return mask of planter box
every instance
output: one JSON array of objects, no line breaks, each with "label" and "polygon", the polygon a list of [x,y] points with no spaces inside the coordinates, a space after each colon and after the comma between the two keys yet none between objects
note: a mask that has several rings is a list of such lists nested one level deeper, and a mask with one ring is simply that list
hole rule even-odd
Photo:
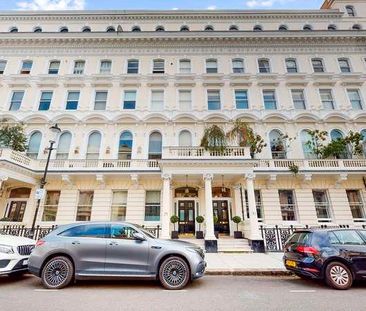
[{"label": "planter box", "polygon": [[203,231],[196,231],[196,239],[203,239],[204,237]]},{"label": "planter box", "polygon": [[179,238],[178,233],[178,231],[172,231],[171,234],[171,239],[178,239]]},{"label": "planter box", "polygon": [[234,238],[237,239],[242,239],[243,237],[243,233],[240,231],[234,231]]}]

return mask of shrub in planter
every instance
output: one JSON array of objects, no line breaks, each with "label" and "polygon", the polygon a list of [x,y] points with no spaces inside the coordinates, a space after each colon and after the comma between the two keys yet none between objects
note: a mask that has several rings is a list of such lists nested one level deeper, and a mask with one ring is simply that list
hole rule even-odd
[{"label": "shrub in planter", "polygon": [[234,216],[232,219],[232,220],[237,226],[236,231],[234,231],[234,238],[237,239],[243,238],[243,235],[241,231],[239,231],[239,227],[238,229],[239,224],[242,220],[241,217],[237,216]]},{"label": "shrub in planter", "polygon": [[197,216],[196,219],[196,221],[199,225],[199,229],[200,230],[196,231],[196,238],[198,239],[202,239],[204,238],[203,231],[201,231],[201,225],[204,221],[204,217],[202,216]]},{"label": "shrub in planter", "polygon": [[219,220],[217,216],[215,216],[213,217],[214,225],[214,234],[217,239],[219,238],[219,231],[217,230],[217,226],[216,226],[218,222],[218,220]]},{"label": "shrub in planter", "polygon": [[174,239],[178,239],[178,231],[176,231],[176,225],[175,225],[178,221],[179,223],[179,217],[175,215],[173,215],[172,217],[171,215],[170,221],[174,226],[174,231],[171,232],[171,238]]}]

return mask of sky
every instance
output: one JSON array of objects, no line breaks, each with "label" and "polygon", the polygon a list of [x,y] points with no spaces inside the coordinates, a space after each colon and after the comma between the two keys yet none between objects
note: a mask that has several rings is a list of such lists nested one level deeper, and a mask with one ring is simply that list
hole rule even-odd
[{"label": "sky", "polygon": [[80,10],[107,9],[154,9],[158,10],[164,9],[168,10],[187,9],[254,9],[316,9],[320,8],[323,0],[305,0],[301,1],[297,0],[183,0],[133,0],[47,0],[0,0],[0,10],[59,10],[76,9]]}]

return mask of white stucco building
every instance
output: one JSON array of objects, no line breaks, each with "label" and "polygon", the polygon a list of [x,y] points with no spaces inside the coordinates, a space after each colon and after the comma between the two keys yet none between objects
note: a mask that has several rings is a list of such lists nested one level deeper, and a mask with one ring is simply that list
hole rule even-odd
[{"label": "white stucco building", "polygon": [[[0,149],[0,218],[5,217],[3,224],[19,224],[31,227],[36,205],[35,193],[43,173],[51,133],[48,128],[56,123],[63,130],[56,142],[47,177],[46,193],[37,217],[37,225],[44,226],[88,220],[124,220],[149,226],[161,226],[161,236],[168,237],[173,227],[169,221],[170,215],[180,216],[179,232],[188,236],[199,229],[194,217],[201,215],[205,217],[204,229],[207,240],[215,240],[213,218],[218,217],[216,229],[222,235],[232,235],[236,225],[229,220],[236,215],[244,218],[241,228],[249,240],[260,240],[259,225],[361,225],[366,219],[364,204],[366,159],[348,156],[344,159],[314,159],[307,146],[307,130],[319,129],[329,133],[328,140],[366,129],[366,7],[366,0],[327,0],[319,10],[253,11],[152,11],[0,12],[0,116],[11,123],[23,122],[29,139],[28,153],[23,154],[6,149]],[[267,141],[267,147],[252,160],[248,148],[231,146],[222,154],[211,153],[199,147],[204,129],[215,123],[228,130],[231,121],[239,118],[246,121]],[[283,150],[277,150],[272,143],[281,133],[295,139]],[[291,163],[299,166],[299,173],[295,175],[288,170]]]}]

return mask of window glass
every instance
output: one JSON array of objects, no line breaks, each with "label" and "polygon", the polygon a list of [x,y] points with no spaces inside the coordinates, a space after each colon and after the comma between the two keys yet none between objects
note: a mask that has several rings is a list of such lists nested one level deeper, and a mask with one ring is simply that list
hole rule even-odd
[{"label": "window glass", "polygon": [[37,131],[30,136],[30,137],[28,145],[27,154],[28,157],[35,159],[38,157],[40,147],[42,138],[42,136],[41,132]]},{"label": "window glass", "polygon": [[7,64],[7,61],[3,60],[1,60],[0,63],[0,73],[1,75],[4,74],[5,69]]},{"label": "window glass", "polygon": [[218,73],[218,67],[217,60],[215,59],[208,59],[210,60],[206,60],[206,73]]},{"label": "window glass", "polygon": [[47,191],[43,209],[43,212],[42,221],[56,221],[56,218],[59,201],[60,195],[60,191]]},{"label": "window glass", "polygon": [[275,92],[274,90],[264,90],[263,93],[264,106],[266,110],[273,110],[277,109],[277,106]]},{"label": "window glass", "polygon": [[133,137],[131,132],[127,131],[126,131],[121,134],[120,138],[118,155],[118,159],[123,160],[130,160],[131,158],[132,153]]},{"label": "window glass", "polygon": [[48,74],[55,74],[57,75],[59,71],[60,63],[60,61],[51,61],[49,67]]},{"label": "window glass", "polygon": [[90,221],[92,208],[93,201],[94,195],[94,191],[80,191],[79,194],[79,199],[77,209],[76,221]]},{"label": "window glass", "polygon": [[128,64],[127,73],[130,74],[137,74],[139,71],[139,61],[137,60],[128,60]]},{"label": "window glass", "polygon": [[259,73],[270,73],[271,69],[270,71],[270,64],[268,60],[266,59],[259,59],[258,61]]},{"label": "window glass", "polygon": [[365,243],[357,232],[353,230],[336,230],[332,232],[334,233],[334,234],[337,238],[338,239],[340,244],[349,245],[364,245]]},{"label": "window glass", "polygon": [[56,150],[56,159],[68,159],[69,155],[70,148],[72,135],[71,134],[70,132],[65,132],[60,135],[60,136],[57,149]]},{"label": "window glass", "polygon": [[67,237],[78,237],[99,238],[106,238],[106,226],[102,224],[94,224],[92,225],[84,225],[76,226],[72,228],[68,229],[61,233],[59,235]]},{"label": "window glass", "polygon": [[24,91],[14,91],[12,95],[11,102],[9,110],[12,111],[16,111],[20,109],[24,95]]},{"label": "window glass", "polygon": [[124,95],[123,109],[135,109],[136,107],[136,91],[126,91],[125,90]]},{"label": "window glass", "polygon": [[85,61],[75,61],[74,66],[74,68],[73,73],[75,74],[82,75],[84,73]]},{"label": "window glass", "polygon": [[184,130],[180,132],[179,137],[179,146],[192,146],[192,137],[191,133],[187,130]]},{"label": "window glass", "polygon": [[282,220],[287,221],[295,221],[296,219],[296,205],[295,201],[294,192],[293,190],[279,190],[280,207],[281,207]]},{"label": "window glass", "polygon": [[233,73],[244,73],[244,61],[241,59],[235,59],[232,61],[233,69]]},{"label": "window glass", "polygon": [[158,132],[152,132],[149,138],[149,159],[161,159],[162,153],[162,137],[160,133]]},{"label": "window glass", "polygon": [[99,157],[100,148],[101,142],[101,134],[98,132],[93,132],[89,137],[87,149],[86,159],[98,159]]},{"label": "window glass", "polygon": [[166,61],[158,59],[160,60],[154,60],[153,63],[153,73],[156,73],[161,74],[165,73],[165,62]]},{"label": "window glass", "polygon": [[323,60],[321,59],[312,59],[312,63],[313,69],[315,73],[321,73],[325,71],[323,63]]},{"label": "window glass", "polygon": [[94,110],[104,110],[106,109],[106,105],[107,101],[108,92],[104,91],[98,91],[97,93],[96,91],[95,97]]},{"label": "window glass", "polygon": [[160,191],[146,191],[145,206],[145,221],[160,221]]},{"label": "window glass", "polygon": [[179,109],[182,111],[190,111],[192,108],[192,94],[191,90],[179,90]]},{"label": "window glass", "polygon": [[179,72],[182,73],[191,73],[191,61],[187,59],[183,59],[185,60],[180,60],[179,64],[180,64]]},{"label": "window glass", "polygon": [[79,91],[72,91],[68,92],[67,102],[66,106],[66,110],[76,110],[78,108],[78,104],[80,93]]},{"label": "window glass", "polygon": [[151,110],[154,111],[162,111],[164,108],[164,91],[162,90],[152,90],[151,95]]},{"label": "window glass", "polygon": [[248,109],[248,94],[247,90],[235,90],[235,97],[236,105],[236,109]]},{"label": "window glass", "polygon": [[357,110],[361,110],[362,108],[362,103],[359,91],[358,89],[348,89],[347,92],[348,96],[352,106],[352,109]]},{"label": "window glass", "polygon": [[20,73],[23,74],[30,74],[32,68],[33,62],[34,61],[27,60],[25,61],[23,61],[21,71]]},{"label": "window glass", "polygon": [[362,235],[363,239],[366,240],[366,230],[359,230],[358,232]]},{"label": "window glass", "polygon": [[348,200],[352,215],[355,221],[357,220],[361,220],[365,219],[365,213],[363,201],[361,197],[361,195],[360,190],[346,190],[346,192]]},{"label": "window glass", "polygon": [[126,191],[113,191],[112,205],[111,208],[111,221],[124,221],[126,216],[127,200],[127,196],[128,192]]},{"label": "window glass", "polygon": [[312,234],[311,232],[294,232],[287,241],[286,244],[297,244],[308,245],[310,241]]},{"label": "window glass", "polygon": [[44,111],[49,110],[53,95],[53,92],[51,91],[45,91],[41,93],[41,96],[39,105],[39,109],[40,111]]},{"label": "window glass", "polygon": [[295,110],[296,109],[306,109],[305,101],[304,92],[303,90],[291,90],[292,97]]},{"label": "window glass", "polygon": [[312,192],[317,215],[318,221],[323,222],[327,222],[331,221],[330,205],[328,197],[327,192],[326,190],[313,190]]},{"label": "window glass", "polygon": [[330,89],[322,89],[320,90],[319,90],[322,103],[324,109],[330,110],[334,110],[334,102],[332,92]]},{"label": "window glass", "polygon": [[114,239],[135,240],[134,239],[133,234],[137,232],[136,230],[128,226],[124,225],[116,224],[112,224],[111,227],[111,238]]},{"label": "window glass", "polygon": [[298,71],[297,67],[297,63],[295,59],[286,59],[286,68],[288,73],[297,73]]},{"label": "window glass", "polygon": [[344,73],[350,73],[351,71],[351,69],[350,64],[348,59],[342,58],[343,59],[338,59],[339,64],[341,72]]},{"label": "window glass", "polygon": [[208,103],[208,110],[220,110],[221,108],[221,104],[220,91],[218,90],[209,90],[207,91]]},{"label": "window glass", "polygon": [[108,60],[103,60],[105,61],[101,61],[100,72],[100,74],[110,74],[111,72],[111,70],[112,62]]}]

